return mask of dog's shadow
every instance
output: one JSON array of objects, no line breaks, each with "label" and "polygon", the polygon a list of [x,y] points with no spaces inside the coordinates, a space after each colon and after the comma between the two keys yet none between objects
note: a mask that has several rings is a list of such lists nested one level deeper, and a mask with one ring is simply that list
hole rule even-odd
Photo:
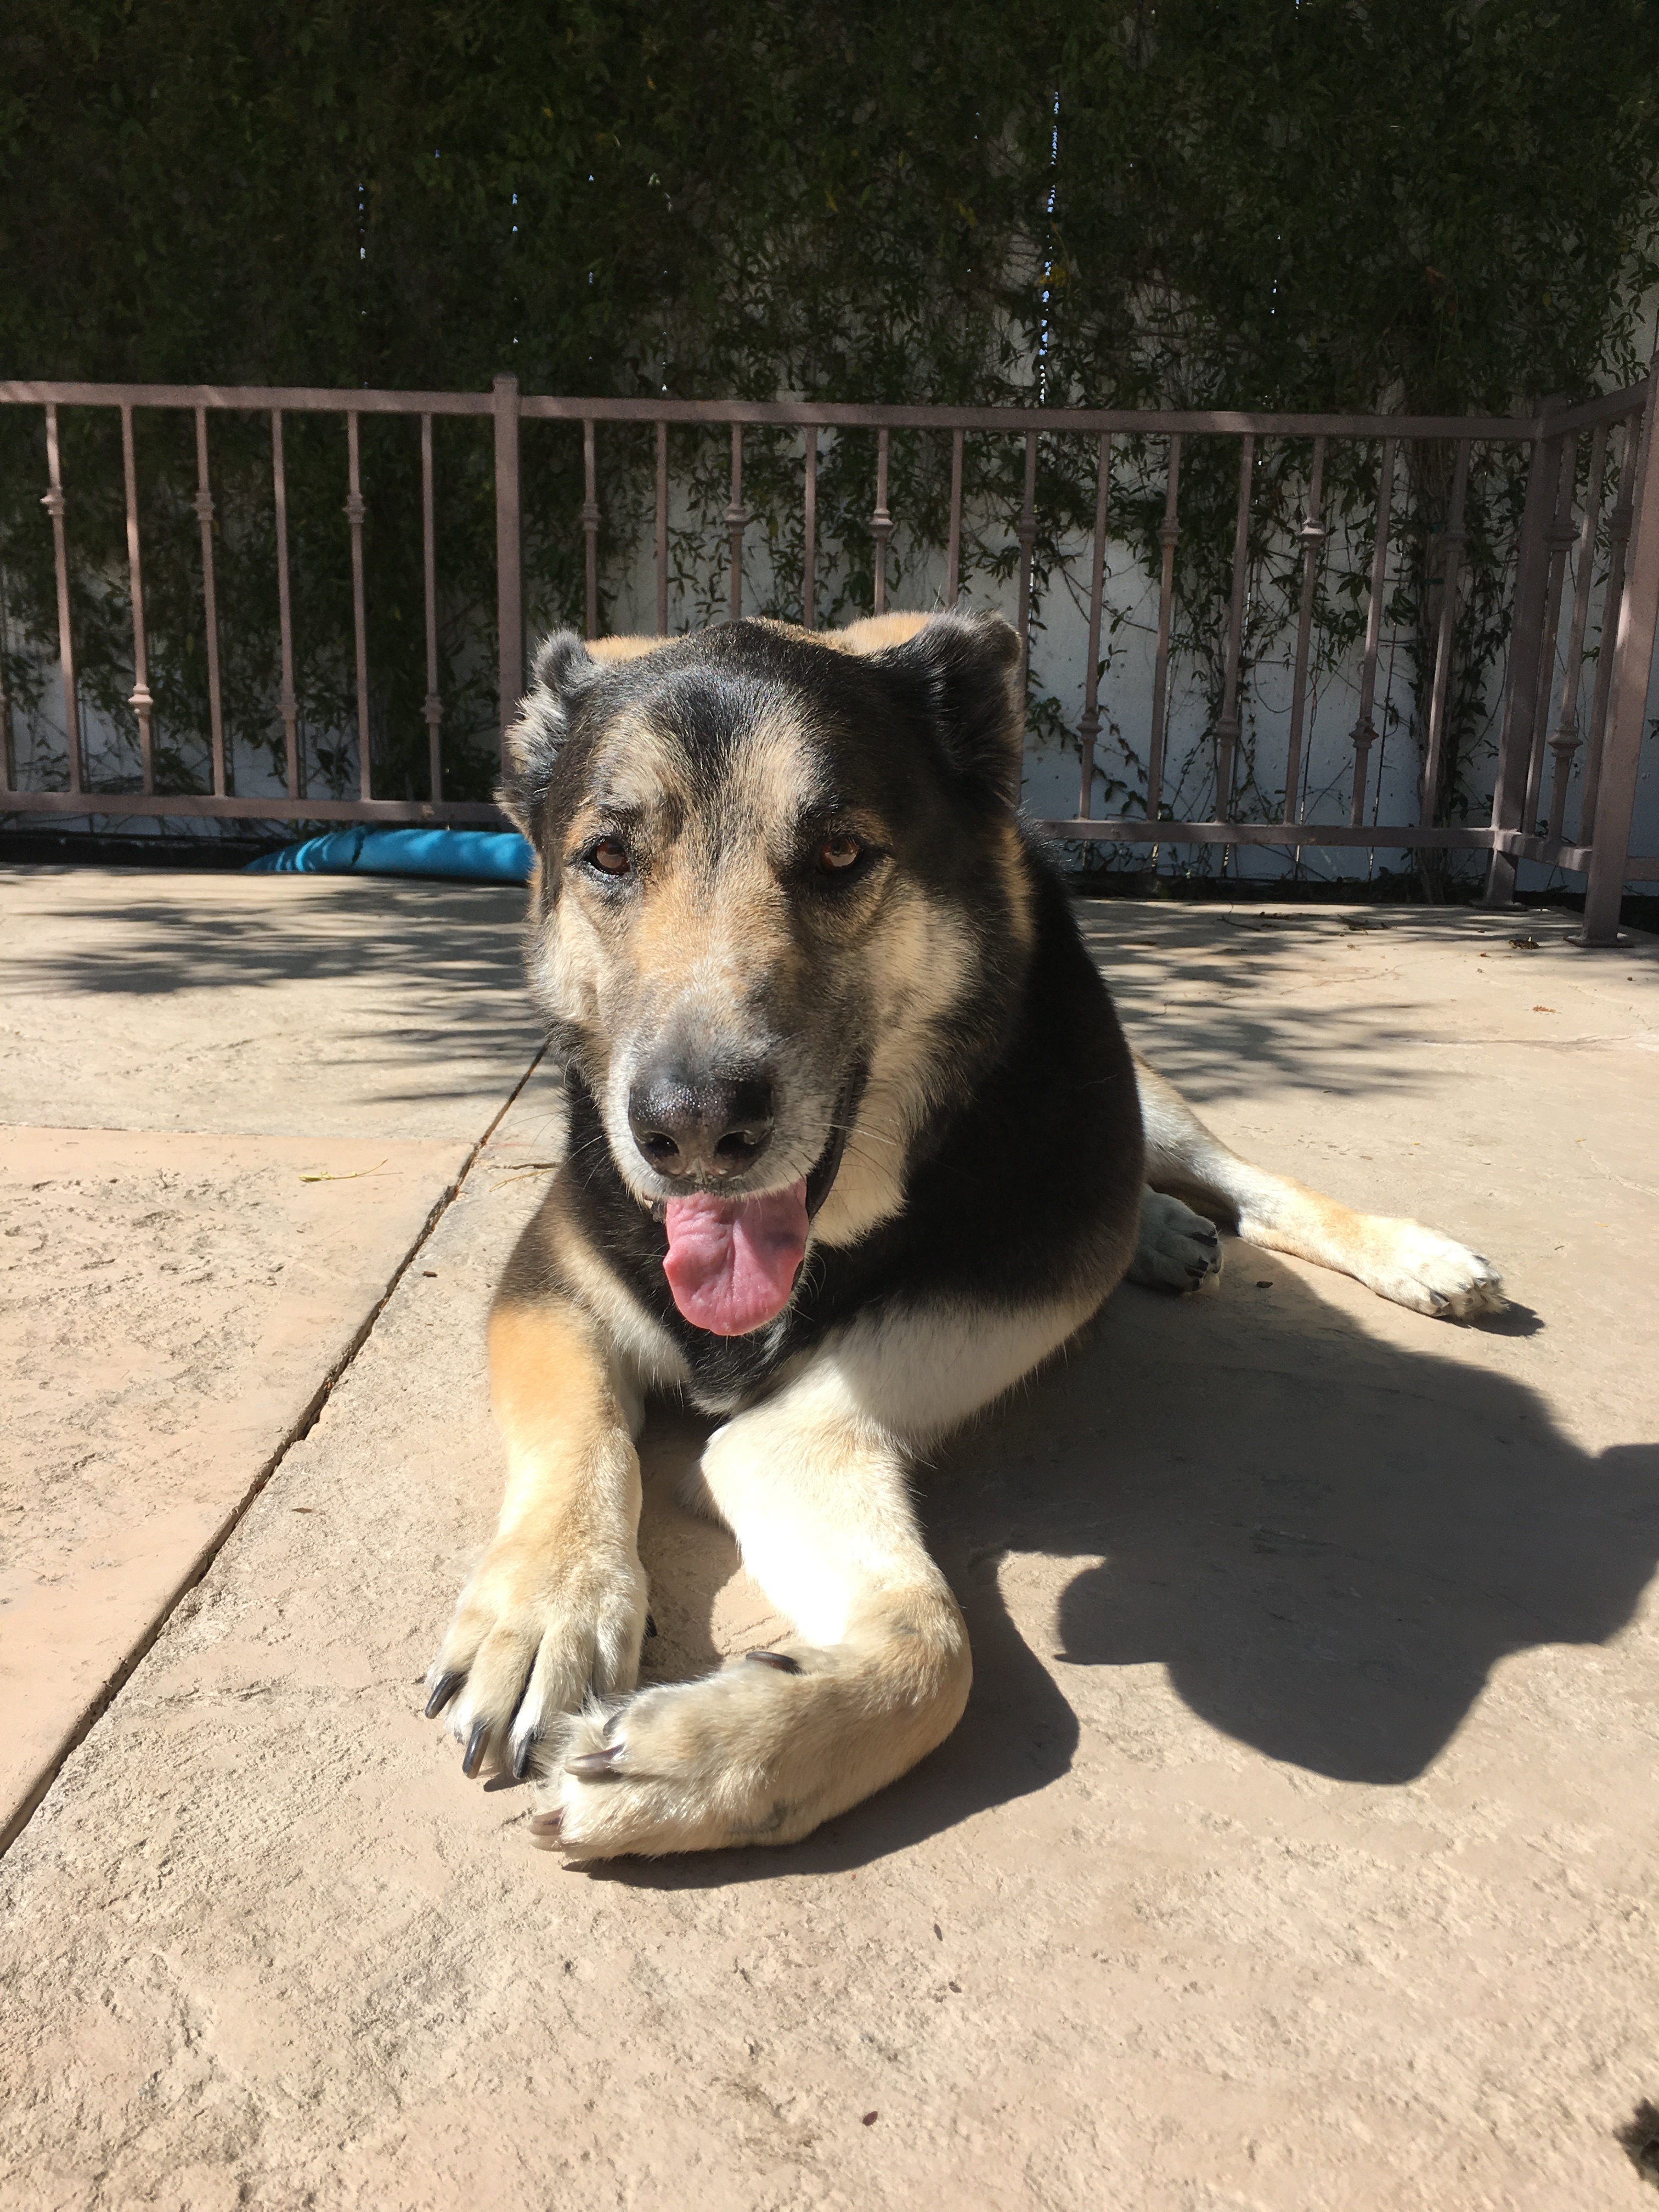
[{"label": "dog's shadow", "polygon": [[[929,1540],[963,1605],[974,1644],[975,1684],[966,1715],[950,1741],[908,1776],[794,1847],[595,1867],[605,1878],[650,1886],[691,1887],[854,1868],[1050,1784],[1071,1765],[1080,1725],[1051,1667],[1125,1668],[1158,1662],[1195,1716],[1273,1759],[1342,1780],[1398,1784],[1422,1773],[1470,1711],[1498,1660],[1536,1644],[1601,1643],[1630,1620],[1659,1555],[1659,1447],[1630,1445],[1590,1456],[1566,1439],[1531,1390],[1456,1356],[1456,1335],[1443,1324],[1410,1324],[1413,1348],[1372,1337],[1277,1262],[1237,1246],[1222,1296],[1177,1302],[1126,1287],[1054,1369],[948,1448],[917,1486]],[[661,1416],[647,1432],[644,1550],[660,1635],[647,1647],[647,1680],[695,1674],[781,1629],[740,1571],[730,1537],[672,1503],[675,1480],[695,1462],[700,1431],[680,1416]],[[1059,1596],[1024,1601],[1017,1623],[1000,1587],[1022,1555],[1079,1562]]]}]

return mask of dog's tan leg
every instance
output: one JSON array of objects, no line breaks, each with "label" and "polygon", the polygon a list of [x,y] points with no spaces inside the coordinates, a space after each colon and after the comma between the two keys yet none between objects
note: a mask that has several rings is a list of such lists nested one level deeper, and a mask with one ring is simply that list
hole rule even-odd
[{"label": "dog's tan leg", "polygon": [[825,1346],[775,1396],[731,1420],[711,1438],[702,1465],[709,1498],[738,1536],[749,1570],[797,1628],[794,1637],[696,1682],[646,1689],[611,1715],[584,1717],[533,1832],[576,1859],[793,1841],[902,1775],[954,1728],[967,1698],[972,1668],[963,1620],[948,1586],[923,1546],[908,1492],[906,1450],[956,1424],[1028,1373],[1086,1317],[1087,1304],[1011,1316],[926,1313],[857,1322]]},{"label": "dog's tan leg", "polygon": [[[1461,1319],[1504,1310],[1502,1279],[1486,1258],[1412,1219],[1359,1213],[1292,1180],[1268,1173],[1239,1158],[1204,1126],[1176,1090],[1136,1054],[1136,1072],[1146,1138],[1147,1177],[1152,1194],[1175,1193],[1234,1217],[1240,1237],[1258,1246],[1286,1252],[1352,1276],[1384,1297],[1427,1315]],[[1143,1215],[1142,1246],[1130,1271],[1134,1279],[1182,1288],[1156,1264],[1168,1232],[1151,1196]]]},{"label": "dog's tan leg", "polygon": [[428,1677],[428,1714],[445,1711],[449,1729],[465,1747],[465,1771],[472,1775],[486,1761],[523,1773],[537,1745],[593,1693],[607,1698],[630,1689],[636,1679],[647,1596],[635,1544],[641,1493],[635,1439],[642,1411],[639,1397],[602,1345],[598,1328],[579,1307],[557,1297],[532,1302],[498,1301],[489,1325],[490,1394],[507,1453],[507,1479],[496,1535],[461,1594],[451,1626]]}]

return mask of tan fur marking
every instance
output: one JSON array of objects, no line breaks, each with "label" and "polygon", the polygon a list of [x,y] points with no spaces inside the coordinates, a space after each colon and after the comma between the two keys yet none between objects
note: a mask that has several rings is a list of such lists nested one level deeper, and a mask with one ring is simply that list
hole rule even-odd
[{"label": "tan fur marking", "polygon": [[614,664],[643,657],[672,642],[672,637],[640,635],[625,635],[588,640],[586,649],[592,659],[601,663]]},{"label": "tan fur marking", "polygon": [[[856,655],[869,655],[908,641],[935,617],[932,612],[889,612],[878,617],[864,617],[837,630],[812,629],[768,617],[754,617],[759,625],[785,634],[796,641]],[[641,658],[675,643],[676,636],[636,634],[610,636],[586,641],[586,651],[595,661],[613,664]]]},{"label": "tan fur marking", "polygon": [[605,947],[593,918],[580,898],[562,898],[550,916],[536,913],[529,933],[526,956],[532,994],[545,1012],[556,1019],[578,1022],[593,1036],[600,1035],[599,1021],[599,988],[604,971]]},{"label": "tan fur marking", "polygon": [[[594,765],[594,779],[611,804],[640,811],[646,817],[671,805],[687,805],[692,794],[687,764],[678,743],[658,725],[644,708],[634,704],[612,720]],[[566,853],[576,852],[601,821],[596,794],[589,794],[575,814],[567,836]]]},{"label": "tan fur marking", "polygon": [[564,1191],[556,1182],[544,1204],[545,1234],[554,1249],[558,1269],[606,1340],[618,1370],[614,1382],[628,1425],[636,1431],[641,1417],[643,1395],[650,1390],[676,1389],[688,1379],[684,1360],[671,1336],[636,1301],[569,1214]]},{"label": "tan fur marking", "polygon": [[868,1080],[836,1180],[814,1224],[817,1237],[834,1247],[851,1243],[898,1212],[903,1202],[903,1167],[910,1139],[933,1105],[934,1026],[956,1006],[968,981],[963,933],[954,915],[934,905],[912,885],[895,888],[887,914],[869,944],[872,1054]]},{"label": "tan fur marking", "polygon": [[863,618],[836,631],[806,633],[815,640],[852,655],[868,656],[908,641],[935,618],[931,613],[891,612]]},{"label": "tan fur marking", "polygon": [[592,1322],[566,1300],[539,1304],[499,1303],[490,1319],[491,1400],[506,1444],[509,1472],[496,1536],[464,1589],[429,1683],[462,1675],[465,1685],[445,1714],[453,1734],[499,1766],[548,1734],[560,1717],[577,1711],[594,1689],[604,1696],[630,1689],[636,1678],[647,1592],[635,1542],[641,1500],[639,1468],[624,1394]]},{"label": "tan fur marking", "polygon": [[[798,812],[811,790],[806,737],[799,722],[787,710],[775,709],[749,724],[732,760],[728,803],[748,815],[753,837],[729,839],[729,844],[781,858],[784,841],[793,830]],[[734,865],[729,854],[721,866]]]},{"label": "tan fur marking", "polygon": [[998,860],[1010,916],[1010,933],[1022,951],[1029,954],[1035,942],[1034,889],[1016,825],[1009,823],[999,848]]},{"label": "tan fur marking", "polygon": [[647,871],[626,957],[645,989],[706,995],[712,1012],[744,1005],[758,984],[786,992],[798,955],[788,922],[788,902],[772,865],[786,845],[803,792],[801,732],[786,715],[775,714],[750,731],[738,753],[720,821],[721,847],[717,855],[704,842],[711,824],[696,819],[657,867]]},{"label": "tan fur marking", "polygon": [[775,976],[790,958],[784,897],[763,856],[750,848],[742,856],[722,860],[716,878],[711,881],[702,854],[678,848],[643,890],[628,957],[641,982],[671,982],[678,991],[697,982],[722,1000],[741,1000],[751,978]]},{"label": "tan fur marking", "polygon": [[562,1302],[529,1305],[501,1302],[490,1315],[488,1335],[492,1409],[507,1445],[511,1469],[499,1525],[503,1534],[528,1522],[539,1522],[549,1510],[584,1511],[591,1498],[594,1455],[624,1422],[609,1363],[599,1352],[594,1329],[578,1310]]}]

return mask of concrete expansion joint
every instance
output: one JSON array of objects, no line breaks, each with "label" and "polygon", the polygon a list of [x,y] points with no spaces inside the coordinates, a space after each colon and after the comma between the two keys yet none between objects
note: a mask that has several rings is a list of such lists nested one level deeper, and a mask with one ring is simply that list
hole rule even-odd
[{"label": "concrete expansion joint", "polygon": [[205,1579],[226,1545],[291,1453],[314,1429],[336,1389],[351,1370],[400,1284],[428,1245],[440,1222],[465,1187],[481,1156],[545,1056],[545,1044],[539,1048],[466,1155],[458,1172],[435,1200],[422,1225],[342,1353],[331,1364],[302,1410],[143,1629],[63,1737],[31,1789],[12,1808],[0,1829],[0,1858],[3,1857],[44,1801],[69,1757],[106,1712],[189,1594]]}]

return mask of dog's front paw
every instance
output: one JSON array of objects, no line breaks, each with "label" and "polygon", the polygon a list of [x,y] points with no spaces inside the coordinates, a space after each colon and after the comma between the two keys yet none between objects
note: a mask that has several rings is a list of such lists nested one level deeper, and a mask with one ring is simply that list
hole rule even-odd
[{"label": "dog's front paw", "polygon": [[530,1826],[533,1840],[574,1860],[659,1855],[757,1843],[782,1844],[806,1834],[835,1808],[837,1747],[822,1736],[811,1713],[823,1686],[803,1678],[799,1662],[779,1654],[756,1654],[699,1681],[647,1688],[609,1713],[595,1706],[581,1716],[564,1741],[562,1771],[550,1779]]},{"label": "dog's front paw", "polygon": [[1139,1242],[1127,1279],[1145,1285],[1186,1294],[1218,1285],[1223,1265],[1219,1236],[1212,1222],[1198,1214],[1175,1197],[1147,1189],[1143,1194]]},{"label": "dog's front paw", "polygon": [[1466,1320],[1504,1311],[1507,1304],[1501,1277],[1487,1260],[1444,1236],[1410,1219],[1376,1220],[1380,1259],[1369,1285],[1382,1296],[1419,1312],[1446,1319]]},{"label": "dog's front paw", "polygon": [[442,1713],[450,1731],[464,1747],[464,1772],[471,1777],[487,1763],[523,1778],[543,1744],[556,1751],[574,1716],[592,1699],[613,1698],[631,1690],[636,1680],[647,1609],[647,1582],[637,1559],[574,1553],[519,1535],[496,1539],[462,1592],[444,1644],[427,1678],[428,1717]]}]

